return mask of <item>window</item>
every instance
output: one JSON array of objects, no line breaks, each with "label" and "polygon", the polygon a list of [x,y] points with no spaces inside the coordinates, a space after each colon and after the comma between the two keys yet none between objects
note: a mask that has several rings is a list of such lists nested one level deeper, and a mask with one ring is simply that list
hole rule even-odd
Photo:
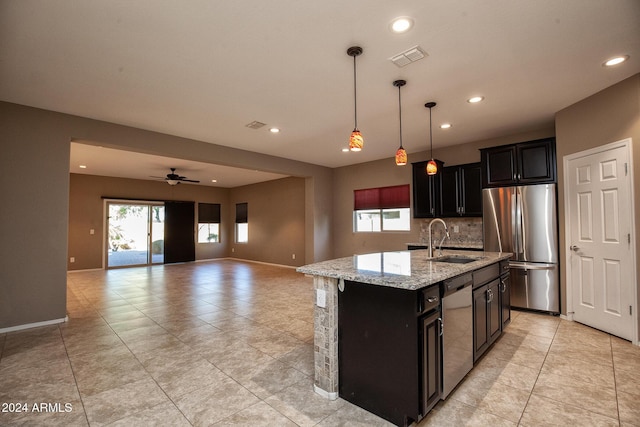
[{"label": "window", "polygon": [[236,240],[237,243],[248,243],[248,203],[237,203],[236,206],[236,218],[235,222]]},{"label": "window", "polygon": [[220,242],[220,204],[198,203],[198,243],[216,243]]},{"label": "window", "polygon": [[410,231],[410,196],[409,185],[404,185],[387,187],[356,190],[354,192],[354,232],[360,232],[405,231]]}]

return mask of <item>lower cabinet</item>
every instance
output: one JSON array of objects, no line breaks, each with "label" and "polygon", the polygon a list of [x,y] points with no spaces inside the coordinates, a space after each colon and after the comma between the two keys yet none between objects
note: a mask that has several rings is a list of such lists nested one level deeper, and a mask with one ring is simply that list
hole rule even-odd
[{"label": "lower cabinet", "polygon": [[435,285],[423,290],[415,291],[345,281],[344,291],[338,293],[338,309],[339,393],[340,397],[399,426],[406,426],[421,419],[441,398],[441,350],[440,287]]},{"label": "lower cabinet", "polygon": [[441,337],[442,325],[442,320],[440,317],[440,311],[437,311],[428,316],[424,316],[421,321],[422,371],[422,414],[425,415],[430,411],[441,398],[442,370],[441,351],[442,343]]},{"label": "lower cabinet", "polygon": [[511,282],[510,278],[508,261],[500,262],[500,270],[501,274],[500,279],[500,296],[501,318],[502,329],[504,330],[506,326],[510,323],[511,319],[510,300],[511,286]]},{"label": "lower cabinet", "polygon": [[500,275],[499,265],[495,264],[478,271],[478,275],[474,272],[473,306],[474,324],[474,364],[501,334],[504,328],[510,322],[510,290],[509,275]]}]

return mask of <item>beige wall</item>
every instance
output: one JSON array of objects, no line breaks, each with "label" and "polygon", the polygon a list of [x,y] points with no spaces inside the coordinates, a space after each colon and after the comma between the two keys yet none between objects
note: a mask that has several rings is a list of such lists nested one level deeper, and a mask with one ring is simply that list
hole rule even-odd
[{"label": "beige wall", "polygon": [[[104,202],[102,198],[162,201],[167,200],[189,201],[221,204],[221,217],[227,218],[229,194],[230,190],[208,186],[190,185],[169,186],[164,182],[159,182],[78,174],[70,174],[69,201],[69,231],[68,258],[75,257],[75,263],[68,263],[68,270],[98,269],[103,267],[104,220],[103,216]],[[229,242],[232,238],[226,226],[229,222],[224,222],[221,228],[220,243],[196,244],[196,260],[219,258],[228,256]],[[95,230],[95,234],[90,234],[91,229]]]},{"label": "beige wall", "polygon": [[4,102],[0,102],[0,168],[3,174],[2,198],[4,203],[0,215],[0,330],[24,325],[61,319],[66,316],[66,277],[68,253],[70,194],[69,154],[71,141],[81,141],[106,147],[278,173],[301,178],[307,190],[301,198],[304,204],[303,247],[299,261],[307,263],[331,258],[332,239],[330,234],[332,217],[331,195],[332,187],[332,170],[324,167],[143,130]]},{"label": "beige wall", "polygon": [[234,243],[233,227],[230,231],[229,245],[232,251],[229,256],[238,258],[291,266],[300,266],[305,264],[305,222],[305,183],[303,179],[297,178],[285,178],[253,185],[234,188],[230,193],[229,213],[227,219],[227,224],[234,224],[235,218],[235,203],[248,203],[249,243]]},{"label": "beige wall", "polygon": [[[406,184],[412,184],[412,166],[396,166],[393,158],[338,168],[334,170],[333,199],[333,222],[334,256],[340,257],[369,252],[388,250],[405,250],[409,242],[420,242],[421,230],[429,220],[421,219],[412,219],[410,232],[370,233],[353,233],[353,191],[357,189]],[[554,135],[554,129],[551,127],[543,130],[448,147],[441,149],[434,149],[434,157],[445,162],[445,166],[480,162],[480,148],[495,146],[549,137]],[[409,153],[409,163],[428,160],[429,152]],[[477,220],[470,220],[470,223],[477,223]]]},{"label": "beige wall", "polygon": [[[629,78],[560,111],[556,115],[556,127],[559,193],[560,259],[565,260],[567,244],[565,237],[565,232],[564,183],[563,157],[585,150],[632,137],[634,193],[636,248],[640,248],[640,179],[640,109],[640,73]],[[566,314],[566,286],[562,286],[562,312]],[[640,265],[640,251],[636,251],[636,266]],[[566,272],[563,272],[563,283],[565,276]]]},{"label": "beige wall", "polygon": [[67,131],[56,129],[56,118],[37,110],[18,108],[6,103],[0,103],[0,168],[3,178],[1,189],[2,203],[0,214],[0,329],[25,324],[63,319],[66,315],[66,270],[70,145]]}]

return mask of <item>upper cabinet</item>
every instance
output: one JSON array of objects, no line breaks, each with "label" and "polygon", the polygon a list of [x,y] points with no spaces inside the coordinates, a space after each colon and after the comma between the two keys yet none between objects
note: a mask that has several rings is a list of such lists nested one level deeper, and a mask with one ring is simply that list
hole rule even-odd
[{"label": "upper cabinet", "polygon": [[[439,201],[440,193],[440,181],[441,173],[432,176],[426,175],[426,169],[427,161],[412,163],[413,171],[413,218],[432,218],[440,215]],[[442,170],[443,163],[436,160],[438,167],[438,171]]]},{"label": "upper cabinet", "polygon": [[516,144],[481,149],[482,187],[493,187],[528,184],[551,183],[556,182],[556,170],[555,137]]},{"label": "upper cabinet", "polygon": [[440,179],[441,188],[440,195],[440,201],[441,215],[444,217],[467,216],[482,216],[482,175],[480,162],[469,164],[447,167],[443,167]]}]

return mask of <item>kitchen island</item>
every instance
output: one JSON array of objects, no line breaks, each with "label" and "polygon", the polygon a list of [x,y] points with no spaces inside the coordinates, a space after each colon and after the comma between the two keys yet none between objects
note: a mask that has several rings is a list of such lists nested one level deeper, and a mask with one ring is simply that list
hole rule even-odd
[{"label": "kitchen island", "polygon": [[[314,314],[315,392],[333,400],[339,396],[398,425],[406,425],[423,417],[441,397],[442,371],[440,300],[445,292],[442,284],[468,282],[486,288],[490,281],[497,281],[502,263],[512,254],[476,251],[446,250],[430,259],[426,250],[414,250],[366,254],[326,261],[299,267],[296,271],[313,276],[316,299]],[[466,328],[471,335],[471,328],[488,331],[488,327],[475,321]],[[489,314],[488,305],[478,310],[482,316]],[[489,289],[486,293],[485,303],[490,304]],[[500,316],[500,311],[491,310]],[[474,341],[474,349],[479,347]]]}]

